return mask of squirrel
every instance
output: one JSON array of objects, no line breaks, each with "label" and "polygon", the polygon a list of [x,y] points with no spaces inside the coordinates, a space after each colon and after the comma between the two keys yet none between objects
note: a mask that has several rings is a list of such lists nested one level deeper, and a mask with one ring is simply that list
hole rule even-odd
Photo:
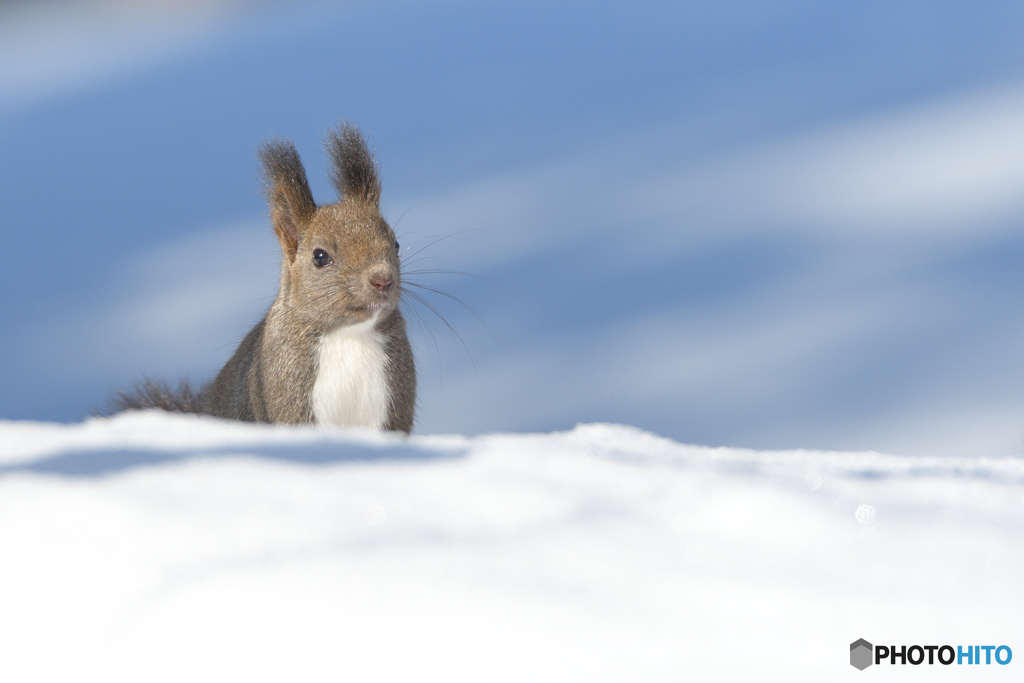
[{"label": "squirrel", "polygon": [[413,428],[416,394],[416,372],[405,323],[398,306],[402,291],[398,244],[394,232],[381,215],[379,205],[381,191],[377,165],[359,130],[346,123],[327,133],[325,144],[332,162],[331,180],[340,196],[336,203],[316,206],[300,157],[291,142],[274,140],[263,145],[259,153],[272,224],[283,252],[279,293],[266,315],[247,335],[214,380],[197,391],[185,383],[175,391],[160,382],[146,381],[136,386],[134,394],[119,394],[114,410],[156,408],[247,421],[283,423],[312,423],[408,432]]}]

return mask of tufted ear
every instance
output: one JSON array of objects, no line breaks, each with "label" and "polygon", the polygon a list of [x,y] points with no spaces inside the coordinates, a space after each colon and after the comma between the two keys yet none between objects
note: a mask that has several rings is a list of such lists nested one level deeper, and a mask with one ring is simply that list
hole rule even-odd
[{"label": "tufted ear", "polygon": [[294,260],[300,235],[316,209],[301,160],[294,146],[290,142],[274,140],[264,144],[259,153],[262,164],[263,175],[273,226],[281,244],[283,254],[289,262]]},{"label": "tufted ear", "polygon": [[342,199],[358,199],[369,202],[375,206],[379,205],[381,190],[376,163],[361,134],[357,128],[347,123],[342,123],[336,131],[329,131],[325,140],[325,145],[333,163],[331,180]]}]

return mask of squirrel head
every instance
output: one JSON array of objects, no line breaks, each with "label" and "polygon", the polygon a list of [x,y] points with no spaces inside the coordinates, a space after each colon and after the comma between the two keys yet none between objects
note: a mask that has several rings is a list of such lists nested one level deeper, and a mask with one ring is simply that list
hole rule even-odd
[{"label": "squirrel head", "polygon": [[357,128],[343,123],[337,130],[328,132],[325,143],[332,162],[331,179],[340,197],[336,203],[318,206],[314,202],[300,157],[291,142],[275,140],[265,144],[260,152],[271,219],[282,248],[282,282],[278,300],[300,321],[323,333],[339,327],[381,319],[397,307],[401,292],[399,246],[394,233],[380,213],[379,204],[381,191],[376,162]]}]

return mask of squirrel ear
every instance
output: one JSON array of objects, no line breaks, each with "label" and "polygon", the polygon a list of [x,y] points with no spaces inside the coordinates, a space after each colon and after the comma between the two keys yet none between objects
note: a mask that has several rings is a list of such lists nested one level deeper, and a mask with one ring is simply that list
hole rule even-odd
[{"label": "squirrel ear", "polygon": [[359,130],[350,124],[342,122],[337,131],[329,131],[325,140],[325,145],[333,163],[331,180],[342,199],[359,199],[369,202],[375,206],[379,205],[381,190],[376,163]]},{"label": "squirrel ear", "polygon": [[290,142],[274,140],[264,144],[259,152],[265,185],[265,190],[270,208],[272,222],[286,258],[293,261],[297,250],[297,242],[306,222],[311,218],[316,208],[300,158],[294,146]]}]

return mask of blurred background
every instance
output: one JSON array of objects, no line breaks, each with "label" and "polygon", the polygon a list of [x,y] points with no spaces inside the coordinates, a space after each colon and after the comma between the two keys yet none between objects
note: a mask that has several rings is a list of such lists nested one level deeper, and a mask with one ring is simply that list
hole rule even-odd
[{"label": "blurred background", "polygon": [[321,137],[344,118],[361,126],[382,165],[385,215],[396,229],[410,270],[453,270],[407,276],[465,301],[487,324],[452,300],[424,291],[458,335],[423,306],[405,304],[420,374],[419,432],[554,431],[597,420],[631,424],[684,442],[762,448],[872,449],[901,454],[1005,455],[1024,452],[1024,9],[1020,2],[537,2],[164,2],[0,1],[0,340],[0,418],[78,421],[105,404],[112,391],[145,376],[210,380],[275,296],[280,255],[259,190],[255,150],[269,136],[290,137],[302,155],[318,202],[333,201]]}]

